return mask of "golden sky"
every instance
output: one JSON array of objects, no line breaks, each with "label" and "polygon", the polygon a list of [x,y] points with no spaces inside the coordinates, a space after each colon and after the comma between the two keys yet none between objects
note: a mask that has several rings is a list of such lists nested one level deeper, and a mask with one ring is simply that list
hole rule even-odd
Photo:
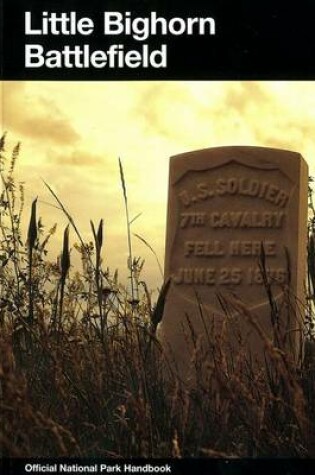
[{"label": "golden sky", "polygon": [[[225,145],[249,145],[281,148],[300,152],[309,164],[311,174],[315,174],[315,82],[140,82],[2,82],[2,128],[8,132],[7,151],[18,141],[23,142],[18,168],[18,179],[26,182],[26,213],[28,215],[32,198],[39,197],[39,213],[48,227],[58,221],[59,227],[54,240],[55,252],[61,246],[62,231],[66,221],[62,213],[48,204],[55,204],[52,197],[44,186],[42,179],[48,182],[71,213],[85,239],[92,240],[89,220],[105,219],[104,265],[113,270],[118,269],[124,280],[128,253],[124,207],[118,165],[118,156],[123,162],[131,218],[142,213],[132,225],[132,232],[141,235],[154,249],[163,264],[166,215],[169,156],[203,148]],[[134,255],[144,257],[146,262],[143,276],[152,288],[160,286],[162,280],[154,257],[141,241],[133,238]],[[72,232],[72,242],[77,240]]]}]

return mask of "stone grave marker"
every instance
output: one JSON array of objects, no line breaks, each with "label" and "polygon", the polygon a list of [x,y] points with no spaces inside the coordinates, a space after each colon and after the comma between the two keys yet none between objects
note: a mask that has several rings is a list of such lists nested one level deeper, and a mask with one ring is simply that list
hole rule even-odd
[{"label": "stone grave marker", "polygon": [[[288,282],[292,301],[303,303],[306,266],[308,167],[300,154],[282,150],[258,147],[233,146],[206,149],[174,156],[170,161],[169,193],[165,265],[165,278],[172,277],[172,282],[166,304],[161,330],[162,339],[171,349],[179,366],[186,367],[190,356],[184,330],[187,325],[187,314],[197,336],[205,332],[200,316],[196,295],[201,303],[205,314],[213,322],[212,331],[217,331],[226,316],[217,296],[234,296],[242,301],[259,322],[266,333],[271,336],[270,306],[259,267],[262,245],[264,249],[268,277],[275,300],[280,306]],[[295,317],[290,324],[292,351],[298,351],[301,334],[299,324]],[[256,336],[249,335],[250,350],[257,354],[264,350],[259,347]],[[240,323],[246,331],[251,332],[244,321]]]}]

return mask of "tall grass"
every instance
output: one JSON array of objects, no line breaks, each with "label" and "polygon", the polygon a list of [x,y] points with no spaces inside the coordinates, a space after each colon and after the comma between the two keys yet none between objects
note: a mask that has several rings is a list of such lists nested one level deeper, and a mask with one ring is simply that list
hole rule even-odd
[{"label": "tall grass", "polygon": [[[208,318],[200,301],[196,307],[205,325],[206,344],[202,345],[192,326],[188,336],[193,347],[190,369],[184,381],[177,374],[156,336],[157,327],[161,321],[170,281],[164,283],[156,304],[152,305],[150,293],[140,275],[131,251],[131,233],[128,237],[132,283],[136,277],[140,290],[135,299],[135,288],[127,289],[119,282],[117,274],[109,272],[102,260],[102,250],[106,245],[103,219],[97,227],[91,221],[92,243],[86,243],[61,199],[50,189],[69,222],[63,233],[63,245],[57,262],[49,261],[46,249],[56,231],[56,226],[47,231],[41,221],[39,201],[33,201],[27,234],[21,227],[24,199],[23,187],[14,181],[14,168],[20,151],[16,147],[8,157],[4,136],[0,142],[1,179],[3,186],[0,202],[0,447],[2,456],[58,456],[161,457],[208,456],[213,457],[280,456],[315,457],[315,365],[311,326],[314,296],[314,225],[310,224],[309,257],[309,298],[307,330],[308,334],[307,358],[296,361],[286,350],[279,333],[273,341],[268,338],[245,305],[234,299],[222,300],[228,316],[230,308],[236,308],[259,335],[266,352],[266,363],[257,369],[241,340],[238,354],[230,355],[227,332],[216,335],[208,331]],[[81,255],[82,267],[79,271],[71,266],[71,247]],[[275,323],[281,309],[274,305],[272,289],[266,287]],[[120,170],[127,212],[125,176],[120,162]],[[130,233],[130,221],[127,213],[127,225]]]}]

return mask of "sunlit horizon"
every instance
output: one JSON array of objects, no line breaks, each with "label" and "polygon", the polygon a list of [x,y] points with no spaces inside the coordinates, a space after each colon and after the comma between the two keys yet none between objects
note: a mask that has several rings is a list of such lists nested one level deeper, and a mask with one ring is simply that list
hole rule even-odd
[{"label": "sunlit horizon", "polygon": [[[16,176],[17,180],[25,182],[25,224],[28,218],[32,200],[38,195],[39,213],[48,229],[57,221],[59,229],[53,239],[52,257],[60,249],[63,229],[67,222],[66,216],[55,207],[56,203],[44,184],[43,179],[52,187],[72,216],[86,241],[92,241],[90,219],[97,223],[103,217],[105,225],[103,265],[113,270],[118,269],[123,279],[127,276],[128,249],[124,205],[119,172],[118,157],[122,160],[126,182],[130,216],[138,218],[132,223],[132,233],[140,235],[154,250],[163,266],[167,202],[169,157],[183,152],[226,145],[248,145],[281,148],[301,153],[308,162],[311,176],[315,169],[315,143],[313,132],[315,128],[315,82],[142,82],[2,82],[2,119],[3,131],[7,131],[7,156],[18,141],[22,144]],[[155,256],[142,241],[133,236],[133,254],[145,259],[143,277],[154,290],[161,285],[162,279]],[[71,238],[72,245],[77,239],[73,232]]]}]

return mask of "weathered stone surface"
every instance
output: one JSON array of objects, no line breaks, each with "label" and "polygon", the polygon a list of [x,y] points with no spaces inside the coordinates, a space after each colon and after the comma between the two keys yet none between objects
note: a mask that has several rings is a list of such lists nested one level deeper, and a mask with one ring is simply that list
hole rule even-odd
[{"label": "weathered stone surface", "polygon": [[[199,314],[196,295],[199,299],[208,318],[214,321],[213,331],[220,327],[225,317],[218,296],[236,295],[258,320],[267,335],[271,335],[270,305],[259,267],[262,243],[264,248],[268,278],[276,302],[281,305],[286,286],[290,285],[291,301],[304,301],[304,283],[306,267],[307,203],[308,169],[305,161],[298,153],[281,150],[257,147],[220,147],[186,153],[172,157],[170,163],[169,194],[166,246],[165,277],[172,277],[172,283],[167,302],[161,330],[162,338],[171,347],[179,366],[185,366],[190,356],[183,329],[187,324],[187,314],[196,333],[203,334],[205,330]],[[292,330],[293,346],[297,352],[300,333]],[[250,336],[251,351],[259,353],[263,350],[257,346],[255,338]],[[300,328],[296,320],[292,317],[289,330]],[[251,331],[244,322],[243,327]]]}]

